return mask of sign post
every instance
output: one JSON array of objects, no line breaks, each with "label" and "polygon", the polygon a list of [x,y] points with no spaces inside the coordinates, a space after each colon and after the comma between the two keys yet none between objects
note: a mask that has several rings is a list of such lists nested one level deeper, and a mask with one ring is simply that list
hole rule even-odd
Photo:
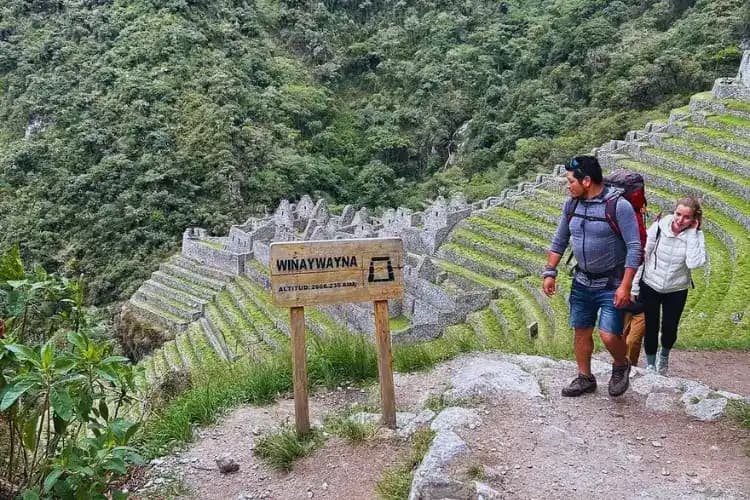
[{"label": "sign post", "polygon": [[398,238],[380,238],[372,239],[330,240],[277,243],[271,243],[270,259],[272,296],[274,303],[281,307],[290,307],[290,317],[295,408],[295,421],[298,434],[304,435],[310,431],[307,387],[304,306],[341,303],[372,301],[374,309],[381,402],[383,409],[383,423],[392,429],[396,427],[395,397],[392,366],[391,343],[389,327],[388,299],[400,298],[404,293],[403,270],[404,253],[402,240]]},{"label": "sign post", "polygon": [[295,422],[298,434],[303,435],[308,433],[310,429],[309,419],[308,402],[306,362],[305,347],[305,332],[304,307],[292,307],[290,310],[290,318],[292,353],[293,386],[294,390],[295,412]]}]

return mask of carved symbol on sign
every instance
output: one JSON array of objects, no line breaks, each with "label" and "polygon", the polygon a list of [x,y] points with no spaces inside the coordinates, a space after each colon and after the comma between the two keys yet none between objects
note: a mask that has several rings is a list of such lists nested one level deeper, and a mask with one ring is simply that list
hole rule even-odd
[{"label": "carved symbol on sign", "polygon": [[383,282],[394,281],[394,271],[390,257],[384,256],[386,257],[372,257],[370,261],[368,273],[368,282]]}]

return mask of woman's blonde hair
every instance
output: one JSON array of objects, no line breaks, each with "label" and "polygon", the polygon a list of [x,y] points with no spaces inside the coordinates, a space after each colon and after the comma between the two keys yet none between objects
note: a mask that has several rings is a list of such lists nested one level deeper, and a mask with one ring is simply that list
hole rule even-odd
[{"label": "woman's blonde hair", "polygon": [[682,198],[677,201],[675,205],[675,209],[680,205],[684,206],[693,210],[693,218],[701,221],[703,213],[700,203],[697,199],[691,196],[687,196]]}]

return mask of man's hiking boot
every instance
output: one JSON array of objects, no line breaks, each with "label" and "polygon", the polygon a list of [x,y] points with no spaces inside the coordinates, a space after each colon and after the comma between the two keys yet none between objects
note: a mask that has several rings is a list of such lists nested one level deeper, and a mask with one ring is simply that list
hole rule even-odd
[{"label": "man's hiking boot", "polygon": [[659,356],[658,366],[657,371],[658,369],[658,374],[664,376],[668,376],[668,362],[669,358],[667,357]]},{"label": "man's hiking boot", "polygon": [[657,373],[657,369],[656,365],[652,364],[648,364],[646,368],[647,372],[652,373]]},{"label": "man's hiking boot", "polygon": [[596,378],[592,375],[579,374],[567,387],[562,388],[562,396],[569,397],[578,397],[585,393],[590,393],[595,391],[597,387]]},{"label": "man's hiking boot", "polygon": [[608,391],[610,396],[616,397],[622,395],[629,387],[629,377],[631,365],[628,361],[625,365],[619,366],[612,365],[612,374],[609,382]]}]

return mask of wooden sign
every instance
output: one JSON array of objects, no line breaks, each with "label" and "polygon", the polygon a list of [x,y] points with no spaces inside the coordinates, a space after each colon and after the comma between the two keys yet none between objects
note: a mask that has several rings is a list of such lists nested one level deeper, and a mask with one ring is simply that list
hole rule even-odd
[{"label": "wooden sign", "polygon": [[361,302],[391,299],[401,297],[404,293],[403,270],[404,253],[402,240],[398,238],[379,238],[373,239],[331,240],[272,243],[270,253],[270,270],[273,302],[279,307],[290,307],[348,302]]},{"label": "wooden sign", "polygon": [[374,239],[331,240],[272,243],[270,253],[270,270],[273,302],[279,307],[290,307],[290,321],[296,429],[301,436],[310,431],[306,366],[304,306],[309,305],[372,301],[374,309],[381,402],[383,409],[383,423],[391,428],[396,429],[395,393],[393,378],[391,345],[388,312],[388,299],[399,298],[404,294],[403,268],[404,258],[403,244],[401,238],[380,238]]}]

